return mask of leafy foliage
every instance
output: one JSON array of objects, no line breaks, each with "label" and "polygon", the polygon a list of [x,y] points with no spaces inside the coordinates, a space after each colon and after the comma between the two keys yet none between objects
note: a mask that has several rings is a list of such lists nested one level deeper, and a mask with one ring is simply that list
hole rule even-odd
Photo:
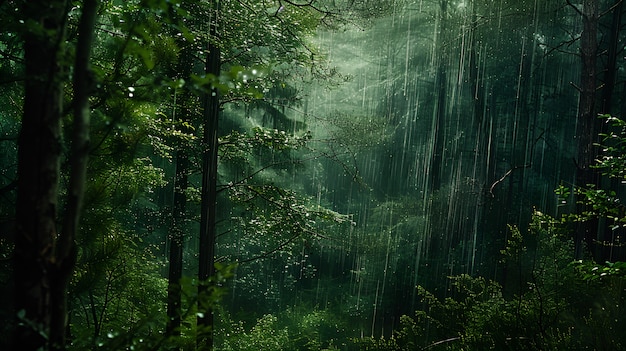
[{"label": "leafy foliage", "polygon": [[605,119],[609,129],[609,133],[599,133],[602,140],[602,144],[597,146],[602,147],[601,155],[597,162],[596,168],[600,170],[606,175],[612,178],[617,178],[621,180],[626,179],[626,121],[610,115],[602,115],[598,117]]},{"label": "leafy foliage", "polygon": [[250,331],[246,331],[241,323],[233,325],[231,330],[226,332],[228,338],[224,340],[224,345],[218,349],[226,351],[244,350],[248,351],[259,350],[269,350],[274,351],[285,350],[286,346],[289,342],[289,336],[286,328],[276,328],[277,318],[271,315],[265,315],[257,321],[257,324],[252,327]]},{"label": "leafy foliage", "polygon": [[[440,299],[421,287],[417,287],[423,307],[413,317],[403,316],[401,322],[402,327],[388,340],[372,341],[371,350],[399,350],[438,347],[450,350],[566,350],[607,345],[618,349],[624,341],[621,337],[607,335],[601,328],[615,328],[617,323],[608,326],[604,317],[596,314],[596,306],[584,304],[586,297],[594,295],[601,286],[611,292],[607,293],[608,300],[602,300],[602,306],[615,313],[622,308],[617,305],[608,306],[615,292],[613,282],[606,281],[599,286],[588,282],[573,264],[573,251],[560,226],[559,221],[540,213],[536,213],[528,233],[523,235],[513,226],[511,239],[503,252],[505,262],[519,268],[519,283],[513,291],[485,278],[466,275],[451,277],[451,297]],[[587,332],[595,336],[591,338],[586,337]]]},{"label": "leafy foliage", "polygon": [[[603,226],[598,226],[597,231],[603,231],[605,226],[610,233],[612,237],[602,236],[598,232],[598,238],[606,238],[597,240],[593,244],[611,250],[620,250],[624,245],[622,232],[626,226],[626,208],[623,203],[623,194],[618,193],[614,188],[603,188],[590,184],[571,188],[561,184],[555,191],[561,204],[564,205],[571,201],[573,194],[581,210],[563,214],[560,218],[563,223],[574,223],[591,222],[595,220],[602,221]],[[602,144],[598,145],[602,150],[595,166],[600,172],[610,180],[614,179],[620,182],[624,181],[624,160],[626,153],[626,123],[621,119],[607,115],[602,115],[598,118],[605,118],[609,132],[601,134]],[[579,268],[587,267],[588,271],[585,276],[592,279],[609,274],[622,274],[619,268],[623,262],[607,262],[603,267],[593,262],[580,261]]]},{"label": "leafy foliage", "polygon": [[275,315],[268,314],[257,319],[251,327],[247,328],[241,321],[237,322],[231,320],[228,315],[223,316],[220,334],[223,338],[217,350],[273,350],[296,351],[339,350],[349,346],[353,343],[345,338],[345,321],[339,320],[333,311],[313,308],[304,310],[289,309],[282,313]]}]

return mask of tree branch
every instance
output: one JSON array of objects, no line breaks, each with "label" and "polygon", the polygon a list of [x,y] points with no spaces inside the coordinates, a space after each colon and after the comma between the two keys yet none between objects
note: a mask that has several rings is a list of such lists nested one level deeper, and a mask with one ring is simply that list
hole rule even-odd
[{"label": "tree branch", "polygon": [[522,165],[515,166],[509,169],[502,177],[497,180],[490,186],[489,193],[493,199],[495,196],[493,192],[496,186],[500,183],[504,181],[507,177],[511,175],[513,171],[524,168],[528,168],[532,167],[532,163],[534,152],[536,146],[538,141],[542,139],[543,135],[545,134],[545,130],[540,133],[540,135],[534,140],[529,157],[530,161],[529,163]]},{"label": "tree branch", "polygon": [[602,17],[607,14],[611,12],[619,6],[623,1],[624,0],[619,0],[608,9],[605,11],[599,14],[599,17]]},{"label": "tree branch", "polygon": [[567,0],[567,4],[575,10],[579,15],[583,16],[583,14],[581,10],[575,5],[571,3],[571,0]]},{"label": "tree branch", "polygon": [[303,232],[298,232],[293,236],[286,241],[269,251],[265,252],[261,254],[238,262],[241,264],[246,263],[260,259],[268,257],[280,250],[289,244],[302,235]]}]

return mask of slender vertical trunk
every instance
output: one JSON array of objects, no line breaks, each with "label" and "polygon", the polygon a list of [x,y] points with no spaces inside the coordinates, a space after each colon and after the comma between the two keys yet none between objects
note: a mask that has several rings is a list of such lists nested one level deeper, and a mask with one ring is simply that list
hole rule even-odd
[{"label": "slender vertical trunk", "polygon": [[479,59],[480,49],[480,43],[478,39],[478,28],[477,5],[475,0],[472,3],[471,36],[469,70],[473,107],[473,111],[476,128],[477,145],[478,145],[477,151],[479,154],[476,158],[482,163],[478,168],[479,172],[482,172],[480,180],[486,184],[495,177],[493,162],[493,153],[489,151],[491,148],[489,136],[491,132],[491,120],[487,103],[484,82],[480,72],[482,63]]},{"label": "slender vertical trunk", "polygon": [[168,318],[166,329],[168,335],[180,335],[181,317],[181,289],[180,282],[182,277],[183,265],[183,248],[186,217],[186,204],[187,202],[186,193],[188,186],[188,179],[189,165],[187,153],[182,146],[178,148],[176,158],[176,168],[174,182],[174,200],[172,216],[172,223],[169,238],[169,259],[168,282],[167,314]]},{"label": "slender vertical trunk", "polygon": [[[212,301],[207,301],[210,290],[210,279],[214,274],[214,255],[216,235],[216,213],[218,165],[218,130],[219,108],[219,95],[216,89],[212,88],[210,92],[205,94],[203,106],[204,128],[203,142],[204,146],[202,172],[202,189],[199,249],[199,291],[200,301],[208,302],[203,306],[197,306],[200,312],[198,320],[198,350],[213,350],[213,335],[214,319]],[[221,63],[220,52],[217,42],[219,38],[217,31],[220,11],[219,0],[211,0],[212,16],[210,20],[210,35],[205,69],[207,74],[219,76]]]},{"label": "slender vertical trunk", "polygon": [[594,141],[597,135],[597,121],[595,101],[597,86],[597,70],[596,66],[598,45],[597,40],[598,14],[598,0],[584,0],[582,14],[583,28],[580,41],[580,50],[582,67],[581,74],[579,105],[579,109],[577,121],[578,157],[577,159],[578,167],[587,174],[597,155],[594,149]]},{"label": "slender vertical trunk", "polygon": [[612,101],[615,88],[617,71],[617,60],[619,53],[621,50],[619,46],[619,37],[621,30],[622,15],[624,0],[619,0],[618,2],[613,10],[613,14],[609,37],[606,68],[604,72],[604,83],[602,91],[602,103],[600,109],[600,113],[612,113]]},{"label": "slender vertical trunk", "polygon": [[[620,0],[614,5],[608,36],[608,46],[606,50],[606,65],[602,67],[603,75],[603,79],[598,112],[604,114],[611,114],[619,109],[614,109],[613,100],[617,76],[618,72],[617,68],[618,56],[621,50],[620,45],[620,36],[624,1]],[[613,232],[607,224],[605,219],[598,219],[597,234],[596,238],[597,242],[614,244],[619,245],[618,243],[614,243],[615,237]],[[612,254],[613,247],[604,245],[596,245],[597,248],[595,258],[599,261],[607,261],[619,260],[622,258],[616,257]],[[605,178],[598,180],[596,185],[605,189],[619,190],[619,181],[616,179],[609,179]],[[598,132],[607,132],[599,129],[603,126],[598,123]]]},{"label": "slender vertical trunk", "polygon": [[57,268],[53,271],[51,303],[53,307],[50,338],[52,349],[65,350],[68,319],[67,292],[76,261],[76,245],[75,240],[79,227],[87,178],[87,167],[90,148],[90,123],[91,119],[89,97],[94,88],[93,75],[89,64],[94,38],[94,29],[97,17],[99,4],[99,0],[84,0],[81,14],[75,60],[73,82],[73,96],[74,114],[70,166],[71,167],[62,232],[57,239],[55,247],[54,258]]},{"label": "slender vertical trunk", "polygon": [[[188,178],[190,167],[188,145],[183,141],[179,141],[176,152],[174,184],[174,193],[172,213],[172,221],[169,236],[169,259],[167,313],[168,318],[166,329],[167,335],[181,336],[182,295],[180,282],[183,274],[183,256],[187,219],[187,191],[189,183]],[[192,131],[186,126],[192,122],[192,108],[194,95],[186,86],[181,89],[180,93],[174,92],[172,116],[173,123],[181,123],[182,132],[187,133]],[[182,48],[179,61],[171,74],[173,78],[177,76],[186,81],[192,73],[193,55],[191,45],[184,41],[180,41]]]},{"label": "slender vertical trunk", "polygon": [[[589,184],[598,185],[598,173],[591,168],[596,158],[597,152],[594,144],[598,136],[600,123],[597,118],[595,104],[597,85],[597,70],[596,66],[598,45],[597,40],[598,16],[598,0],[583,0],[582,17],[583,29],[580,40],[581,72],[580,93],[577,120],[577,131],[576,136],[578,143],[577,168],[577,185],[583,187]],[[594,238],[597,231],[597,221],[588,221],[579,225],[576,231],[576,258],[582,258],[582,245],[585,240],[589,243]]]},{"label": "slender vertical trunk", "polygon": [[431,190],[438,190],[441,186],[444,163],[445,120],[447,96],[447,50],[445,41],[447,28],[447,0],[440,0],[440,11],[439,34],[437,45],[438,59],[436,78],[435,84],[437,91],[437,98],[435,114],[435,120],[433,124],[433,154],[431,158]]},{"label": "slender vertical trunk", "polygon": [[[182,298],[181,281],[183,270],[184,243],[186,239],[188,214],[187,213],[187,192],[189,184],[188,176],[190,172],[189,149],[187,142],[178,139],[173,141],[177,146],[176,151],[175,172],[173,185],[174,191],[172,213],[172,221],[169,234],[169,257],[167,311],[168,320],[166,326],[166,334],[172,336],[181,336]],[[179,125],[182,133],[189,134],[193,131],[187,126],[194,121],[192,111],[197,101],[196,96],[190,89],[188,85],[184,85],[181,89],[175,89],[173,97],[173,106],[171,116],[172,122]],[[195,49],[193,43],[179,37],[172,33],[173,36],[178,37],[177,43],[181,49],[178,61],[170,69],[169,75],[173,78],[178,78],[188,82],[193,70]],[[178,21],[184,20],[171,15]]]},{"label": "slender vertical trunk", "polygon": [[477,5],[475,0],[472,3],[472,13],[471,17],[470,50],[469,70],[473,107],[474,118],[479,127],[484,126],[483,105],[482,83],[479,79],[480,75],[480,69],[478,59],[478,42],[477,38],[478,34],[478,26],[476,9]]},{"label": "slender vertical trunk", "polygon": [[[476,130],[476,154],[475,158],[476,178],[480,184],[488,184],[489,180],[494,179],[490,148],[490,140],[489,136],[490,120],[486,106],[484,82],[480,72],[481,66],[481,61],[479,58],[481,46],[479,41],[477,7],[476,0],[472,0],[471,26],[469,60],[469,72],[473,107],[474,123]],[[485,207],[487,193],[486,189],[479,189],[480,196],[475,210],[475,218],[473,244],[476,246],[480,240],[478,227],[484,232],[490,228],[495,227],[493,223],[489,224]],[[474,274],[474,267],[475,257],[473,255],[470,273]]]}]

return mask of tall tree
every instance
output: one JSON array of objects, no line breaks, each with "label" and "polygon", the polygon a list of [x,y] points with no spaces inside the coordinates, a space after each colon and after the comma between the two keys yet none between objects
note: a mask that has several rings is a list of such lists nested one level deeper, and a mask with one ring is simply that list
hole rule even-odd
[{"label": "tall tree", "polygon": [[[189,184],[189,176],[191,169],[189,158],[189,144],[185,138],[176,138],[176,149],[175,172],[173,183],[174,193],[172,212],[172,220],[169,237],[168,305],[167,310],[168,317],[167,334],[180,335],[182,301],[181,290],[181,279],[183,275],[183,263],[184,243],[188,236],[186,234],[189,229],[187,225],[188,220],[187,207],[187,195]],[[188,135],[192,132],[190,126],[193,122],[192,111],[194,104],[195,95],[190,89],[188,84],[174,90],[171,117],[173,124],[180,125],[180,132]],[[175,66],[175,72],[171,72],[172,76],[184,81],[189,79],[193,65],[193,43],[187,42],[183,37],[179,41],[181,48],[179,55],[179,61]]]},{"label": "tall tree", "polygon": [[608,37],[608,47],[606,51],[606,69],[604,70],[603,81],[603,86],[601,100],[600,113],[611,113],[613,110],[613,105],[614,93],[616,86],[618,72],[617,67],[618,57],[623,48],[620,48],[620,34],[622,30],[622,23],[624,8],[624,0],[618,0],[612,7],[612,17],[610,23]]},{"label": "tall tree", "polygon": [[432,173],[431,178],[431,184],[432,190],[440,190],[445,162],[445,146],[446,106],[448,98],[447,93],[448,46],[447,40],[448,0],[440,0],[439,5],[439,9],[437,47],[437,67],[435,84],[437,92],[436,108],[434,114],[434,118],[432,127],[433,149],[430,168]]},{"label": "tall tree", "polygon": [[[582,22],[579,50],[581,62],[581,70],[579,92],[578,112],[576,118],[576,136],[578,150],[576,160],[577,174],[576,178],[577,186],[584,187],[590,184],[598,185],[599,181],[598,177],[599,173],[592,168],[597,155],[595,144],[601,126],[596,115],[597,77],[598,33],[599,0],[583,0],[581,9],[568,0],[568,4],[580,15]],[[576,233],[576,258],[582,258],[584,240],[588,243],[593,240],[598,229],[596,221],[588,221],[579,223]]]},{"label": "tall tree", "polygon": [[59,204],[59,182],[63,143],[61,136],[61,120],[63,113],[63,91],[69,72],[69,67],[65,40],[70,2],[61,0],[24,2],[21,9],[25,20],[25,29],[23,34],[25,79],[24,90],[24,111],[18,145],[18,189],[16,213],[16,236],[14,254],[15,304],[18,320],[13,342],[14,350],[61,350],[65,348],[67,317],[67,290],[76,260],[76,249],[74,240],[80,218],[89,145],[89,107],[88,98],[92,81],[88,64],[98,3],[94,0],[88,0],[83,3],[74,68],[74,129],[72,141],[70,161],[71,168],[67,199],[62,229],[57,226],[57,215]]},{"label": "tall tree", "polygon": [[76,247],[75,240],[79,227],[87,177],[87,170],[88,156],[90,149],[90,108],[89,97],[95,87],[94,77],[89,64],[91,52],[94,40],[94,29],[98,12],[99,0],[84,0],[82,6],[82,13],[78,29],[78,38],[76,46],[73,79],[73,101],[74,113],[70,163],[70,171],[62,233],[57,240],[54,256],[58,270],[54,277],[55,283],[51,302],[54,306],[50,336],[53,348],[64,349],[65,341],[67,321],[67,300],[68,288],[76,260]]},{"label": "tall tree", "polygon": [[580,180],[592,182],[593,173],[589,167],[594,164],[596,158],[596,154],[594,145],[595,139],[599,131],[596,115],[596,108],[597,76],[598,34],[599,4],[599,0],[584,0],[582,4],[584,6],[579,10],[582,18],[583,29],[581,33],[580,44],[581,69],[579,106],[577,118],[579,151],[577,161],[578,166],[582,173],[583,178]]},{"label": "tall tree", "polygon": [[[24,16],[29,20],[29,27],[24,34],[25,71],[27,76],[24,89],[24,111],[18,145],[18,187],[16,213],[16,234],[14,255],[15,305],[19,318],[14,339],[14,350],[35,350],[48,348],[52,322],[51,289],[52,282],[51,268],[71,269],[71,262],[57,260],[54,256],[54,249],[57,238],[56,218],[58,202],[59,165],[61,153],[61,124],[63,84],[66,74],[64,51],[67,9],[67,1],[51,1],[47,6],[42,2],[24,2],[23,7]],[[69,263],[69,267],[60,267],[58,263],[65,264]]]},{"label": "tall tree", "polygon": [[[200,284],[199,296],[208,294],[209,290],[210,279],[214,274],[216,230],[217,185],[218,169],[218,127],[220,103],[218,90],[212,86],[210,91],[204,94],[203,101],[203,110],[204,130],[203,141],[201,207],[199,246],[199,266],[198,277]],[[205,73],[215,77],[219,76],[221,67],[221,54],[218,44],[219,36],[218,32],[220,15],[220,0],[212,0],[210,9],[209,28]],[[198,307],[202,311],[198,319],[199,330],[198,341],[198,349],[203,350],[213,350],[213,342],[214,317],[212,306],[207,305]]]},{"label": "tall tree", "polygon": [[[168,297],[167,312],[168,318],[167,333],[170,334],[180,335],[181,317],[181,280],[183,273],[183,250],[187,229],[187,215],[186,210],[187,206],[188,176],[190,171],[188,149],[182,142],[176,150],[175,173],[173,182],[174,194],[172,210],[172,220],[169,237]],[[183,103],[179,112],[182,116],[173,113],[172,118],[181,118],[187,123],[189,110],[187,106]],[[189,95],[189,91],[183,91],[182,94]],[[173,109],[177,109],[177,104],[175,101]]]}]

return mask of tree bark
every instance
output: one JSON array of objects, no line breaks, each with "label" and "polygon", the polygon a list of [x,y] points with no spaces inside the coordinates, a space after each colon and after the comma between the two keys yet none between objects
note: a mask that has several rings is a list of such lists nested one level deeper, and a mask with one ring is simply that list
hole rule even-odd
[{"label": "tree bark", "polygon": [[[167,312],[168,320],[166,328],[168,335],[180,336],[181,316],[182,312],[181,289],[181,280],[183,273],[183,257],[187,218],[187,202],[188,176],[190,172],[188,145],[184,142],[179,142],[176,153],[176,166],[174,182],[174,201],[172,215],[172,225],[170,230],[169,243],[168,299]],[[193,93],[187,87],[183,87],[179,99],[175,94],[174,101],[174,109],[172,113],[172,118],[175,123],[181,122],[182,133],[191,133],[186,123],[191,123],[191,109]],[[188,80],[192,72],[193,58],[193,50],[190,44],[181,40],[180,44],[182,48],[179,62],[172,75]]]},{"label": "tree bark", "polygon": [[168,286],[167,312],[168,320],[166,328],[168,335],[180,335],[181,317],[181,289],[180,282],[182,277],[184,232],[186,228],[186,193],[188,185],[188,178],[189,164],[186,150],[178,149],[176,159],[176,167],[174,183],[174,201],[172,217],[173,222],[170,231]]},{"label": "tree bark", "polygon": [[[209,299],[210,288],[209,284],[215,284],[209,280],[215,273],[214,260],[216,233],[217,182],[218,172],[218,131],[219,109],[219,95],[217,89],[211,88],[210,92],[204,95],[203,111],[204,123],[203,150],[201,216],[199,246],[199,291],[200,301],[208,302],[203,306],[198,306],[198,310],[202,312],[198,319],[198,338],[197,342],[198,350],[213,350],[213,340],[214,318],[212,305],[214,302]],[[219,76],[221,64],[221,54],[217,42],[219,38],[217,31],[220,11],[219,0],[212,0],[211,5],[213,15],[210,19],[210,36],[205,70],[208,75]]]},{"label": "tree bark", "polygon": [[13,342],[13,350],[49,350],[51,315],[51,279],[50,270],[55,266],[54,246],[57,235],[56,224],[61,147],[61,116],[64,78],[66,74],[63,56],[66,24],[67,1],[59,0],[46,3],[42,1],[23,2],[23,13],[29,24],[24,35],[24,67],[27,78],[24,85],[24,109],[21,129],[18,142],[18,182],[16,212],[16,234],[14,254],[15,304],[18,319]]},{"label": "tree bark", "polygon": [[597,88],[597,70],[596,66],[598,45],[597,40],[598,14],[598,0],[584,0],[582,12],[583,30],[581,34],[580,47],[581,63],[582,63],[579,104],[579,110],[577,118],[577,134],[579,149],[577,162],[580,169],[586,171],[594,164],[596,156],[594,149],[594,143],[598,133],[595,101]]},{"label": "tree bark", "polygon": [[[579,102],[577,120],[577,130],[576,137],[578,142],[577,167],[577,186],[598,185],[599,181],[598,172],[591,168],[597,156],[597,149],[594,145],[597,141],[600,130],[600,123],[596,115],[597,67],[597,58],[598,44],[597,40],[598,18],[598,0],[584,0],[581,12],[583,27],[580,40],[581,76]],[[591,244],[596,235],[597,229],[597,221],[588,221],[579,225],[576,231],[576,257],[581,259],[583,243]],[[585,210],[581,208],[579,211]]]},{"label": "tree bark", "polygon": [[68,321],[67,292],[76,261],[76,247],[75,238],[78,232],[84,197],[88,159],[90,148],[90,108],[89,97],[94,87],[93,76],[89,64],[94,38],[94,29],[98,11],[99,0],[84,0],[82,8],[75,58],[73,82],[73,96],[74,113],[70,165],[71,169],[68,187],[66,206],[62,231],[58,238],[55,246],[54,259],[57,266],[52,281],[53,292],[51,302],[53,307],[52,314],[51,333],[52,349],[65,349],[65,339]]},{"label": "tree bark", "polygon": [[[191,170],[189,143],[181,138],[173,138],[172,143],[176,145],[175,175],[173,183],[174,193],[171,217],[172,221],[169,233],[169,259],[168,282],[167,313],[168,320],[166,326],[166,335],[178,337],[182,334],[181,327],[183,313],[181,280],[183,276],[184,256],[184,244],[188,236],[188,225],[189,216],[187,207],[188,203],[187,193],[189,185],[189,177]],[[173,106],[171,114],[172,123],[177,124],[182,133],[189,134],[193,133],[189,125],[194,122],[195,115],[193,112],[198,103],[197,96],[191,89],[190,84],[185,84],[179,89],[175,89],[173,95]],[[176,43],[180,50],[177,62],[167,69],[170,78],[188,82],[191,76],[196,62],[196,47],[193,41],[177,35],[180,29],[174,25],[171,35],[176,38]],[[170,15],[173,23],[180,23],[185,27],[187,18],[173,11]],[[198,5],[191,2],[185,2],[181,4],[186,12],[194,12]]]},{"label": "tree bark", "polygon": [[63,89],[67,76],[68,61],[65,55],[65,36],[69,2],[64,0],[23,2],[22,9],[25,26],[23,35],[24,49],[24,67],[27,79],[24,84],[24,109],[18,145],[18,183],[16,213],[16,236],[14,253],[15,306],[17,314],[17,321],[12,344],[14,350],[65,350],[65,337],[67,329],[67,287],[74,267],[76,254],[74,239],[79,223],[89,142],[88,69],[89,54],[93,39],[92,33],[97,11],[97,1],[86,0],[84,6],[79,29],[79,40],[76,51],[74,90],[75,124],[73,135],[70,182],[63,231],[57,231],[57,215],[61,153],[62,149],[61,128]]},{"label": "tree bark", "polygon": [[445,125],[447,94],[447,49],[445,40],[447,36],[447,0],[440,0],[439,35],[436,45],[437,45],[438,59],[436,78],[435,84],[437,91],[437,97],[435,115],[435,119],[433,122],[433,154],[431,157],[431,190],[437,190],[441,187],[445,153]]},{"label": "tree bark", "polygon": [[616,83],[617,69],[617,61],[619,53],[621,50],[619,46],[623,8],[624,0],[618,0],[618,2],[613,9],[613,15],[610,30],[608,44],[606,68],[604,72],[604,79],[602,93],[602,103],[600,109],[600,113],[612,113],[613,97]]}]

